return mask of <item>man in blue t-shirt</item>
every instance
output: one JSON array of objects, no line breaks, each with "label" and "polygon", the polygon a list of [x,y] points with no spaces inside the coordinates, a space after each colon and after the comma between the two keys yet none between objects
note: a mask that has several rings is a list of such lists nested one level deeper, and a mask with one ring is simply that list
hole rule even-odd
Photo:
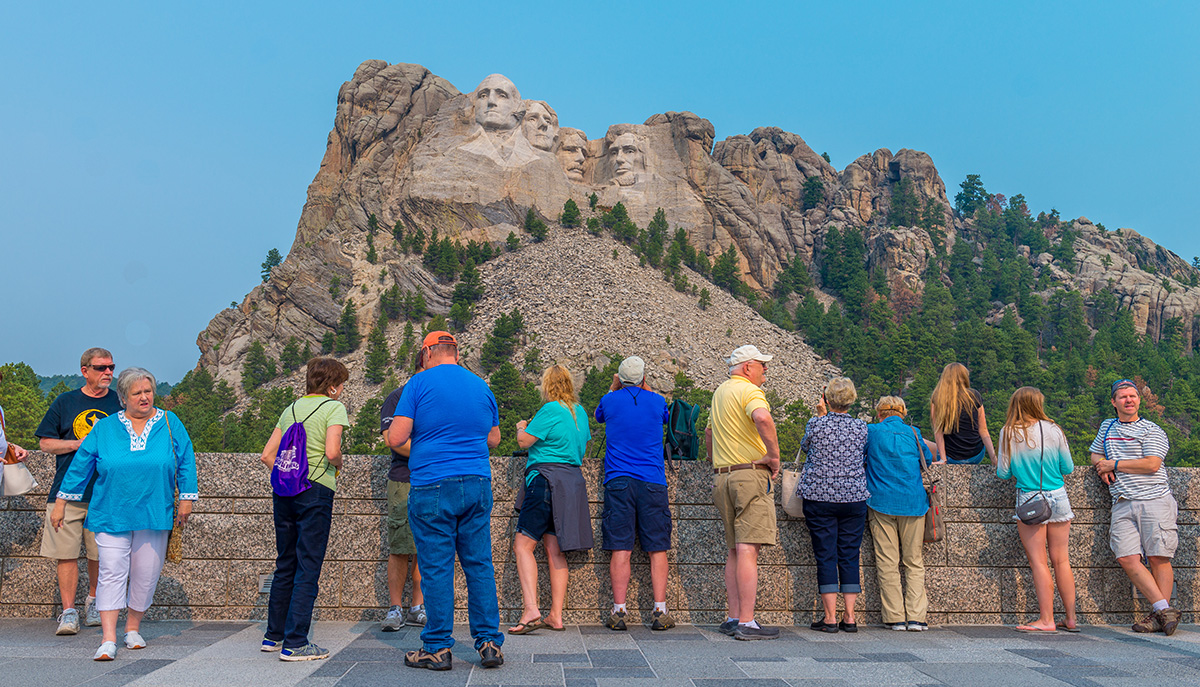
[{"label": "man in blue t-shirt", "polygon": [[387,434],[387,444],[396,451],[412,438],[408,463],[411,485],[408,503],[409,522],[421,564],[427,621],[422,633],[423,649],[408,652],[405,657],[406,666],[446,671],[452,667],[454,596],[454,561],[456,553],[467,581],[469,628],[484,669],[503,665],[497,589],[492,559],[491,514],[493,504],[489,451],[500,443],[498,408],[494,395],[482,379],[458,365],[458,345],[454,336],[442,330],[426,335],[421,350],[426,369],[406,383]]},{"label": "man in blue t-shirt", "polygon": [[645,363],[640,357],[633,356],[623,360],[608,392],[601,400],[595,412],[595,420],[606,425],[605,498],[602,518],[603,548],[610,551],[610,576],[613,590],[614,606],[605,626],[615,630],[626,630],[626,597],[630,576],[630,561],[636,535],[642,549],[649,554],[655,607],[652,617],[651,630],[666,630],[676,625],[666,608],[667,556],[671,539],[671,523],[664,468],[663,427],[669,420],[668,406],[664,397],[652,391],[645,380]]}]

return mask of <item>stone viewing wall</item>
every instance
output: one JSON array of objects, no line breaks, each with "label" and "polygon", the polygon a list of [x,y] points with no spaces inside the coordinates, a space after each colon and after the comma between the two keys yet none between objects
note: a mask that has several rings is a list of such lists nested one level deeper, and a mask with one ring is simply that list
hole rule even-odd
[{"label": "stone viewing wall", "polygon": [[[265,616],[266,594],[259,593],[259,576],[273,571],[274,546],[269,479],[256,454],[204,454],[198,456],[201,498],[186,534],[183,563],[165,565],[150,618],[259,619]],[[1037,612],[1028,567],[1012,517],[1013,484],[999,481],[988,466],[941,466],[946,505],[947,539],[924,548],[932,623],[1014,623]],[[347,620],[380,619],[387,605],[384,526],[386,458],[350,456],[339,480],[332,531],[317,602],[317,618]],[[683,464],[668,478],[675,522],[668,594],[669,605],[679,621],[712,623],[723,619],[723,533],[709,494],[713,478],[707,463]],[[58,611],[58,596],[53,564],[38,556],[45,494],[53,475],[53,457],[37,452],[27,461],[40,482],[38,493],[0,501],[0,617],[48,617]],[[1081,621],[1092,623],[1128,623],[1142,606],[1108,549],[1108,493],[1089,468],[1068,477],[1067,485],[1076,517],[1071,533],[1071,559],[1075,572]],[[807,624],[817,606],[814,563],[805,523],[779,512],[779,546],[764,548],[760,561],[759,618],[767,623]],[[571,576],[565,616],[568,623],[599,623],[611,603],[607,554],[600,550],[601,460],[586,461],[597,550],[568,554]],[[516,620],[522,602],[511,549],[514,524],[512,501],[524,459],[493,458],[494,488],[493,544],[504,620]],[[1172,487],[1180,504],[1175,605],[1185,611],[1185,622],[1197,622],[1197,536],[1200,532],[1200,493],[1191,491],[1200,469],[1172,469]],[[869,531],[861,555],[864,592],[858,601],[866,622],[879,622],[879,601]],[[635,551],[629,602],[647,618],[652,607],[647,556]],[[548,579],[541,561],[542,609],[549,607]],[[456,602],[465,622],[465,595]]]}]

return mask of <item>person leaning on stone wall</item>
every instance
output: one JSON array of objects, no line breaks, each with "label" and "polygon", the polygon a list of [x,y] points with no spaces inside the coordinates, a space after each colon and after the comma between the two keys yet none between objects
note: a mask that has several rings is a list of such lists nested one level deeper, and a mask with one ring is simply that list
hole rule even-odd
[{"label": "person leaning on stone wall", "polygon": [[40,551],[42,556],[57,561],[56,570],[63,611],[60,616],[56,635],[70,635],[78,633],[80,620],[74,604],[79,575],[78,562],[82,546],[86,553],[89,589],[83,622],[87,626],[97,626],[102,623],[95,604],[99,564],[94,534],[83,525],[92,495],[92,484],[86,485],[79,499],[67,504],[63,524],[57,528],[51,526],[49,517],[54,506],[55,497],[76,453],[96,422],[122,410],[118,394],[109,390],[115,367],[112,354],[104,348],[87,349],[81,356],[80,369],[85,384],[82,388],[62,393],[55,398],[35,431],[41,451],[56,455],[55,475],[48,494]]},{"label": "person leaning on stone wall", "polygon": [[[1178,544],[1177,503],[1170,489],[1165,461],[1169,448],[1168,436],[1156,423],[1139,416],[1141,395],[1134,381],[1123,379],[1112,383],[1110,398],[1118,417],[1103,421],[1090,448],[1092,465],[1109,488],[1112,498],[1110,533],[1110,547],[1117,560],[1133,584],[1152,605],[1152,612],[1131,627],[1136,632],[1145,633],[1161,631],[1168,636],[1174,633],[1181,619],[1180,611],[1169,605],[1174,585],[1172,563]],[[1149,571],[1142,562],[1143,555],[1149,560]]]},{"label": "person leaning on stone wall", "polygon": [[[544,404],[530,421],[516,422],[516,438],[518,446],[529,451],[524,474],[524,485],[514,539],[514,552],[523,601],[523,611],[518,624],[508,630],[510,634],[526,634],[542,628],[558,631],[564,630],[562,614],[569,574],[564,551],[589,550],[594,546],[586,482],[581,467],[587,444],[591,437],[587,413],[579,403],[571,375],[565,367],[556,364],[544,371],[540,391]],[[539,539],[545,548],[551,589],[551,611],[543,618],[538,606],[537,567],[534,552]]]},{"label": "person leaning on stone wall", "polygon": [[[922,479],[922,460],[933,462],[936,446],[922,438],[918,430],[905,422],[907,408],[903,399],[895,396],[883,396],[875,405],[877,422],[868,425],[864,466],[866,479],[868,522],[872,535],[880,595],[883,624],[893,630],[923,631],[928,629],[927,620],[928,603],[925,585],[925,569],[923,561],[924,517],[929,507],[928,498]],[[900,567],[903,567],[904,589],[901,583]]]},{"label": "person leaning on stone wall", "polygon": [[[1040,496],[1049,502],[1051,512],[1048,521],[1035,525],[1025,524],[1016,516],[1018,532],[1030,564],[1039,610],[1039,619],[1031,623],[1017,626],[1017,631],[1032,633],[1042,632],[1055,633],[1059,628],[1071,632],[1078,632],[1075,609],[1076,593],[1074,578],[1069,559],[1070,522],[1074,516],[1064,484],[1064,475],[1072,473],[1074,466],[1068,442],[1062,430],[1045,415],[1043,393],[1034,387],[1020,387],[1011,397],[1001,433],[997,475],[1000,479],[1016,479],[1016,508]],[[1057,626],[1054,619],[1054,580],[1056,580],[1065,611],[1065,622]],[[1047,549],[1054,574],[1047,563]]]},{"label": "person leaning on stone wall", "polygon": [[[868,493],[863,465],[868,433],[867,424],[847,413],[858,398],[853,382],[846,377],[837,377],[829,381],[816,408],[817,416],[808,421],[801,444],[807,458],[796,490],[803,499],[803,510],[816,562],[818,589],[824,612],[824,616],[810,625],[811,629],[826,632],[856,632],[855,603],[861,591],[859,564],[861,544],[866,522]],[[835,623],[837,592],[842,593],[844,604],[844,620]]]},{"label": "person leaning on stone wall", "polygon": [[[9,441],[5,432],[5,419],[3,407],[0,405],[0,458],[6,458],[10,448],[12,449],[12,458],[19,462],[25,461],[28,455],[27,450],[15,443]],[[0,468],[0,494],[3,494],[3,470]],[[3,382],[3,372],[0,370],[0,382]]]},{"label": "person leaning on stone wall", "polygon": [[730,377],[717,388],[713,395],[708,426],[705,431],[706,449],[714,467],[714,501],[724,528],[727,551],[725,574],[728,614],[719,631],[742,640],[773,639],[779,636],[779,628],[761,627],[754,618],[758,579],[757,560],[761,545],[775,545],[777,534],[775,503],[771,491],[772,482],[779,472],[779,449],[775,425],[761,387],[765,380],[767,365],[774,357],[762,354],[754,345],[744,345],[734,350],[728,360]]},{"label": "person leaning on stone wall", "polygon": [[346,408],[339,400],[350,373],[342,363],[329,356],[310,359],[306,366],[306,394],[284,409],[261,455],[263,464],[274,467],[284,433],[295,423],[301,423],[305,431],[309,487],[290,497],[272,493],[277,559],[268,602],[267,630],[261,644],[261,652],[278,652],[282,661],[305,661],[328,658],[329,652],[307,639],[330,532],[337,473],[342,465],[342,434],[349,423]]},{"label": "person leaning on stone wall", "polygon": [[664,397],[652,391],[646,381],[645,364],[642,358],[632,355],[621,362],[607,394],[602,397],[594,413],[596,420],[606,426],[606,442],[602,523],[603,548],[610,552],[610,575],[614,604],[605,626],[616,631],[626,630],[627,594],[631,572],[630,564],[635,538],[649,557],[654,608],[651,619],[651,629],[661,631],[676,626],[667,608],[668,551],[671,547],[672,523],[667,490],[663,449],[663,428],[669,421],[668,405]]},{"label": "person leaning on stone wall", "polygon": [[996,453],[987,427],[981,394],[970,387],[969,372],[965,366],[955,362],[946,365],[932,393],[930,409],[931,424],[933,428],[940,461],[952,464],[980,464],[986,455],[994,465],[996,461]]},{"label": "person leaning on stone wall", "polygon": [[[386,522],[389,552],[387,566],[387,580],[390,606],[380,626],[384,632],[398,631],[403,626],[423,627],[427,620],[416,548],[408,518],[408,500],[411,488],[409,462],[411,440],[404,445],[391,451],[391,460],[387,478],[387,495],[388,507]],[[402,385],[387,396],[380,410],[380,428],[385,440],[395,414],[395,410],[404,389]],[[409,574],[410,562],[412,571],[412,603],[407,612],[403,606],[403,593]],[[424,356],[419,354],[414,375],[424,370]]]},{"label": "person leaning on stone wall", "polygon": [[[114,660],[116,653],[116,627],[120,610],[127,609],[124,642],[128,649],[141,649],[147,646],[139,631],[141,619],[152,603],[156,585],[164,563],[170,531],[177,524],[186,524],[198,495],[196,464],[190,437],[176,414],[154,407],[156,378],[145,369],[134,367],[123,370],[117,381],[117,394],[125,409],[97,422],[78,449],[55,494],[56,498],[49,520],[56,530],[63,527],[69,503],[80,502],[87,490],[93,490],[84,526],[94,533],[100,559],[96,602],[102,625],[102,643],[93,658],[98,661]],[[175,506],[176,490],[180,493],[177,512]]]}]

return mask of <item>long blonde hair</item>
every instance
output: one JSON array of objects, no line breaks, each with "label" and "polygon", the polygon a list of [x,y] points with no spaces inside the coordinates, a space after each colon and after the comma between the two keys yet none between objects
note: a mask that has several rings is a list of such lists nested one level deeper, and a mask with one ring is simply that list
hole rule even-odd
[{"label": "long blonde hair", "polygon": [[945,366],[939,380],[932,393],[931,401],[933,413],[933,429],[943,434],[953,434],[958,432],[960,416],[964,410],[974,410],[979,405],[971,393],[969,372],[965,366],[955,361]]},{"label": "long blonde hair", "polygon": [[1029,386],[1019,388],[1013,393],[1007,409],[1005,423],[1002,429],[1003,446],[1010,456],[1012,452],[1014,439],[1017,432],[1021,433],[1021,442],[1029,445],[1028,429],[1038,421],[1045,421],[1053,423],[1044,412],[1044,395],[1039,389]]},{"label": "long blonde hair", "polygon": [[541,385],[541,394],[545,402],[556,401],[563,404],[571,413],[573,420],[577,421],[575,408],[578,401],[578,397],[571,374],[564,366],[556,364],[546,369],[543,373]]}]

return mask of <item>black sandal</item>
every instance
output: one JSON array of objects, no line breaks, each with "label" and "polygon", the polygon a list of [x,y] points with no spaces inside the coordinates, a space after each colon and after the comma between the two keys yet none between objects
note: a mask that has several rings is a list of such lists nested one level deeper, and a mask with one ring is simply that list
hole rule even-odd
[{"label": "black sandal", "polygon": [[850,633],[857,633],[858,629],[856,623],[848,623],[844,621],[839,621],[837,626],[840,631]]},{"label": "black sandal", "polygon": [[827,623],[824,617],[810,624],[810,629],[828,633],[837,633],[839,629],[838,625]]}]

